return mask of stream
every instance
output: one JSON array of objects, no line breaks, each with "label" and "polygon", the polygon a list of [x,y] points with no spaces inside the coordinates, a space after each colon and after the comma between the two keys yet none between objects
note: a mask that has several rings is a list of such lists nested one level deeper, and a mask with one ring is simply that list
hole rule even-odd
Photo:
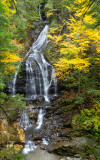
[{"label": "stream", "polygon": [[29,154],[26,156],[26,160],[65,160],[61,158],[63,157],[57,155],[48,153],[46,150],[41,150],[38,146],[34,151],[34,152]]},{"label": "stream", "polygon": [[[21,113],[21,117],[19,121],[19,127],[23,129],[25,133],[25,144],[22,150],[22,152],[25,156],[25,160],[80,160],[76,158],[64,157],[66,156],[61,156],[47,152],[46,147],[48,147],[50,143],[50,141],[49,137],[47,138],[45,138],[45,135],[42,135],[41,139],[39,139],[39,144],[37,144],[38,140],[33,140],[34,138],[32,137],[37,136],[38,139],[40,135],[41,137],[41,132],[44,121],[43,121],[45,117],[46,113],[46,108],[49,107],[44,104],[35,104],[30,107],[26,109],[23,109]],[[32,115],[36,113],[38,114],[37,119],[37,121],[31,120],[30,117],[29,113],[30,111]],[[40,148],[43,147],[43,149]]]}]

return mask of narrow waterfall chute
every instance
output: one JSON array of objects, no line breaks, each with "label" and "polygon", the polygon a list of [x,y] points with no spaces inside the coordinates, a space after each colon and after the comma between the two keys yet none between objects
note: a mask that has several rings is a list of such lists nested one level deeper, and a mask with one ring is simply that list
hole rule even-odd
[{"label": "narrow waterfall chute", "polygon": [[33,143],[33,138],[31,133],[27,133],[27,131],[28,129],[33,127],[33,126],[30,122],[29,114],[27,109],[24,108],[22,111],[20,120],[19,121],[19,127],[23,129],[25,132],[25,145],[23,149],[22,150],[23,155],[24,154],[28,154],[30,152],[34,151],[34,150],[36,147],[34,141]]},{"label": "narrow waterfall chute", "polygon": [[39,109],[37,124],[37,127],[34,129],[36,130],[40,129],[43,123],[43,121],[44,113],[42,108]]},{"label": "narrow waterfall chute", "polygon": [[42,21],[41,10],[40,4],[39,6],[39,11],[40,21]]}]

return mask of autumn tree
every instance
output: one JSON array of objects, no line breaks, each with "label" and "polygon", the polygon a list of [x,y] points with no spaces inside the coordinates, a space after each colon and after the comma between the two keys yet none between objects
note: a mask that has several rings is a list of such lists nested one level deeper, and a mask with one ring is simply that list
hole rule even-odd
[{"label": "autumn tree", "polygon": [[[54,58],[52,62],[54,63],[56,70],[56,72],[58,79],[62,81],[62,86],[68,90],[73,89],[78,92],[77,93],[76,99],[74,103],[77,107],[81,108],[81,105],[84,104],[87,97],[91,99],[91,107],[87,109],[88,104],[85,104],[86,110],[85,109],[81,111],[81,116],[76,116],[73,122],[75,128],[75,124],[77,124],[77,128],[79,129],[83,128],[89,130],[87,129],[99,130],[100,122],[99,124],[100,118],[99,119],[100,109],[100,100],[99,102],[100,94],[100,88],[99,84],[100,76],[99,71],[100,73],[100,32],[99,27],[100,29],[99,22],[99,11],[98,1],[82,0],[76,0],[69,2],[66,0],[65,1],[59,2],[56,10],[56,7],[53,2],[53,5],[52,14],[47,14],[50,19],[51,24],[50,29],[50,34],[46,36],[48,36],[50,40],[50,46],[52,43],[53,49],[49,48],[49,52],[51,55],[51,57],[55,57],[53,56],[56,55],[55,60]],[[63,8],[63,15],[61,19],[61,13],[59,17],[60,10],[59,7],[62,6]],[[56,20],[54,24],[54,15],[56,16]],[[81,126],[78,125],[81,124]]]},{"label": "autumn tree", "polygon": [[12,39],[13,31],[11,23],[12,19],[11,21],[13,15],[15,12],[14,5],[12,8],[10,2],[11,1],[2,1],[0,0],[0,76],[1,74],[0,79],[0,90],[2,90],[3,89],[5,85],[4,81],[7,74],[13,71],[14,72],[15,72],[16,66],[15,64],[19,61],[20,61],[20,58],[19,57],[15,52],[17,48],[11,43]]}]

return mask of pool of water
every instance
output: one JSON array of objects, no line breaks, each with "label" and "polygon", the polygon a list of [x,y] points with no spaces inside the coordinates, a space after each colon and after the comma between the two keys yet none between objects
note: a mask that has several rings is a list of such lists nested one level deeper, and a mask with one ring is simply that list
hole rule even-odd
[{"label": "pool of water", "polygon": [[27,155],[26,156],[25,160],[61,160],[62,158],[63,157],[53,154],[46,152],[48,151],[42,150],[41,150],[38,146],[35,150]]}]

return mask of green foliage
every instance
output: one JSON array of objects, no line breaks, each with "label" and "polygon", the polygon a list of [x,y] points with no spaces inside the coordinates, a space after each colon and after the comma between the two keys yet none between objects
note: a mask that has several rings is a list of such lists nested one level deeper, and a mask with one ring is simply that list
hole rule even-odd
[{"label": "green foliage", "polygon": [[10,107],[8,108],[10,109],[11,108],[15,108],[19,109],[23,107],[26,107],[25,100],[25,99],[24,95],[21,95],[17,94],[16,97],[8,96],[4,99],[5,103],[3,103],[4,108]]},{"label": "green foliage", "polygon": [[10,147],[9,149],[5,149],[1,151],[0,152],[0,157],[4,157],[9,158],[12,160],[23,160],[24,156],[24,155],[21,154],[21,153],[14,149],[14,147]]},{"label": "green foliage", "polygon": [[6,96],[7,97],[6,93],[2,92],[0,94],[0,105],[2,105],[5,101]]},{"label": "green foliage", "polygon": [[[84,129],[90,131],[94,130],[95,131],[99,131],[100,127],[100,114],[98,114],[98,112],[96,115],[95,116],[93,111],[88,109],[83,109],[85,110],[81,110],[81,114],[79,115],[75,115],[72,122],[73,126],[73,128],[80,130],[78,129]],[[100,110],[99,112],[100,113]]]},{"label": "green foliage", "polygon": [[[5,84],[4,84],[4,74],[2,72],[0,72],[0,90],[3,90],[5,86]],[[1,71],[1,70],[0,70]]]},{"label": "green foliage", "polygon": [[79,105],[83,104],[83,103],[85,99],[82,95],[79,94],[79,96],[78,94],[74,103],[77,105]]},{"label": "green foliage", "polygon": [[89,88],[87,91],[87,93],[93,96],[94,97],[100,97],[100,90],[92,89],[94,88]]},{"label": "green foliage", "polygon": [[17,0],[16,9],[16,14],[14,14],[13,19],[14,22],[16,27],[14,38],[15,36],[21,43],[26,41],[26,40],[28,36],[28,32],[32,29],[34,28],[33,22],[39,20],[39,6],[42,1],[43,0],[37,0],[39,1],[35,0],[34,1],[32,0],[24,0],[26,1],[21,0],[19,1]]},{"label": "green foliage", "polygon": [[2,114],[6,116],[7,116],[7,119],[9,116],[10,121],[15,121],[18,117],[18,113],[21,108],[25,108],[26,106],[26,104],[24,96],[22,95],[17,94],[16,97],[9,96],[8,97],[5,93],[1,92],[0,97],[0,104],[1,108],[0,106],[0,111],[2,111]]}]

